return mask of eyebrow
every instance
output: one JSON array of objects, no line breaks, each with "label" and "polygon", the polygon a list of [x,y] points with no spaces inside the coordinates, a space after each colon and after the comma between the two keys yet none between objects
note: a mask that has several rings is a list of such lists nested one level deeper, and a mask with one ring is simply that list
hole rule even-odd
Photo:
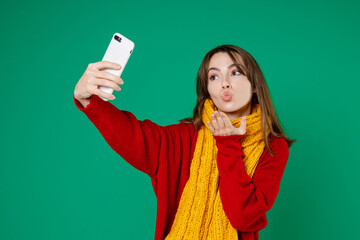
[{"label": "eyebrow", "polygon": [[[229,69],[234,66],[239,66],[243,71],[244,68],[242,64],[238,63],[234,63],[230,65],[229,64],[228,69]],[[215,70],[220,71],[220,69],[213,67],[211,68],[209,68],[208,72],[211,70]]]}]

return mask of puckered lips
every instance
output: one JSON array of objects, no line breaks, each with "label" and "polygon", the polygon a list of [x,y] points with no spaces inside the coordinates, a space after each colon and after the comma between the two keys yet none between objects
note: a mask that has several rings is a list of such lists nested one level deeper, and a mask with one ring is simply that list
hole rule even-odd
[{"label": "puckered lips", "polygon": [[221,96],[222,100],[226,102],[227,102],[231,101],[232,97],[233,96],[231,92],[227,91],[226,91],[222,93]]}]

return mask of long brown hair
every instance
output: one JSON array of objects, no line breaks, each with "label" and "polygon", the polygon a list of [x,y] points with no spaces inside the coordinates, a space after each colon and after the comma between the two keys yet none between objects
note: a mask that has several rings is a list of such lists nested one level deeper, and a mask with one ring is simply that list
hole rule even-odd
[{"label": "long brown hair", "polygon": [[[205,100],[210,97],[209,93],[207,89],[208,85],[208,68],[211,57],[216,53],[221,52],[226,52],[236,64],[237,61],[233,54],[240,54],[246,68],[243,70],[238,66],[236,66],[239,71],[244,71],[253,88],[257,91],[252,95],[251,106],[255,104],[260,104],[260,107],[262,115],[262,130],[265,143],[267,149],[272,156],[273,154],[269,146],[269,139],[266,133],[266,128],[270,128],[270,133],[276,137],[285,139],[289,147],[297,140],[290,140],[283,131],[278,121],[270,96],[268,88],[261,70],[256,61],[248,52],[238,46],[230,45],[221,45],[209,51],[204,57],[197,74],[196,90],[197,94],[197,102],[193,112],[193,117],[182,119],[179,121],[186,123],[192,123],[198,132],[203,125],[204,125],[201,114],[203,109]],[[269,117],[271,120],[271,125],[269,122]]]}]

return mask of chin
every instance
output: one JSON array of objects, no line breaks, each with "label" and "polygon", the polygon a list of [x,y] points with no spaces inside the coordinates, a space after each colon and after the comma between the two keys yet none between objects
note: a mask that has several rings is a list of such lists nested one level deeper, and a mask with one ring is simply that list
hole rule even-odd
[{"label": "chin", "polygon": [[230,101],[231,102],[224,102],[220,104],[214,104],[219,107],[218,108],[219,110],[226,113],[230,113],[234,112],[241,111],[245,106],[241,104],[237,104]]}]

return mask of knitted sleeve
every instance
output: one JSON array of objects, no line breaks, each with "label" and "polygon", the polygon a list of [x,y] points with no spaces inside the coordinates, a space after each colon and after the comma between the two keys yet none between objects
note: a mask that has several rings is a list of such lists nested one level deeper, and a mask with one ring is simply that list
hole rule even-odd
[{"label": "knitted sleeve", "polygon": [[281,179],[283,175],[289,154],[289,149],[287,143],[284,139],[277,138],[269,144],[271,149],[274,153],[273,157],[265,148],[264,158],[260,159],[252,179],[249,177],[244,168],[243,156],[244,154],[241,149],[241,144],[240,139],[245,135],[232,135],[230,136],[214,136],[218,150],[217,160],[217,164],[220,176],[220,195],[224,211],[233,227],[242,232],[248,232],[257,231],[266,227],[267,223],[266,212],[270,210],[274,203],[277,195],[279,191]]},{"label": "knitted sleeve", "polygon": [[116,152],[131,165],[137,169],[147,174],[151,177],[155,176],[158,167],[159,155],[162,154],[166,155],[167,147],[165,144],[167,144],[168,140],[167,138],[171,135],[170,128],[176,125],[160,126],[153,122],[147,119],[141,121],[136,119],[136,118],[131,112],[120,110],[108,101],[103,101],[98,95],[92,95],[90,99],[90,103],[84,108],[78,100],[73,97],[76,107],[84,113],[99,131],[111,148]]}]

